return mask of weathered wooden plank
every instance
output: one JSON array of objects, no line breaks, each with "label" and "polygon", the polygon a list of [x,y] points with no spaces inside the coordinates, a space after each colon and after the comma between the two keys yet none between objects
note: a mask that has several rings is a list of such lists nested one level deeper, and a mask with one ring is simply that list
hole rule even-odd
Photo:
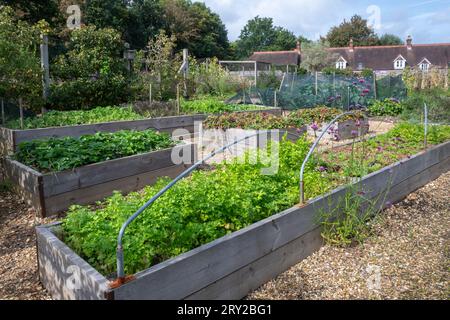
[{"label": "weathered wooden plank", "polygon": [[65,300],[105,300],[105,294],[108,290],[108,281],[85,261],[75,254],[51,232],[51,226],[36,227],[38,255],[38,267],[40,280],[50,293],[54,299]]},{"label": "weathered wooden plank", "polygon": [[[281,247],[304,234],[313,230],[317,227],[314,222],[316,213],[312,205],[301,208],[293,208],[252,225],[239,231],[153,267],[148,270],[136,275],[137,279],[115,290],[115,299],[182,299],[196,292],[200,288],[206,287],[212,283]],[[158,290],[148,290],[148,288],[158,288]],[[316,203],[323,202],[320,198]]]},{"label": "weathered wooden plank", "polygon": [[4,155],[5,156],[13,153],[14,149],[14,131],[10,129],[2,127],[0,127],[0,155]]},{"label": "weathered wooden plank", "polygon": [[[62,137],[67,136],[78,137],[84,135],[91,135],[100,132],[114,132],[122,130],[133,130],[140,131],[150,129],[160,130],[159,131],[172,133],[176,129],[184,128],[193,133],[195,122],[204,121],[208,115],[202,114],[196,115],[187,115],[146,119],[141,120],[121,121],[83,125],[58,127],[34,129],[22,130],[15,130],[15,142],[13,146],[14,150],[16,149],[18,144],[22,142],[53,137]],[[267,110],[255,110],[249,112],[265,112],[275,114],[281,114],[281,109],[269,109]]]},{"label": "weathered wooden plank", "polygon": [[44,182],[44,193],[46,198],[78,189],[82,189],[102,183],[157,170],[174,165],[171,159],[172,151],[177,152],[180,150],[191,153],[191,164],[195,161],[196,149],[194,144],[188,144],[179,146],[172,148],[108,161],[80,167],[62,172],[46,174],[43,176]]},{"label": "weathered wooden plank", "polygon": [[185,298],[188,300],[235,300],[239,297],[242,298],[258,288],[263,284],[273,279],[280,274],[318,250],[323,244],[320,228],[316,228],[274,251],[264,256],[259,259],[213,283],[197,292]]},{"label": "weathered wooden plank", "polygon": [[42,190],[42,175],[38,172],[20,163],[9,158],[4,158],[2,161],[3,163],[5,178],[11,181],[14,190],[25,200],[27,204],[31,206],[39,212],[37,213],[41,213],[43,209]]},{"label": "weathered wooden plank", "polygon": [[167,176],[173,178],[180,174],[182,172],[188,168],[182,165],[172,166],[152,171],[139,174],[101,183],[88,187],[76,189],[74,190],[45,198],[46,212],[47,216],[56,214],[65,211],[72,205],[84,205],[91,204],[97,201],[103,200],[107,197],[112,195],[114,191],[118,191],[124,194],[141,189],[148,185],[154,184],[158,178]]}]

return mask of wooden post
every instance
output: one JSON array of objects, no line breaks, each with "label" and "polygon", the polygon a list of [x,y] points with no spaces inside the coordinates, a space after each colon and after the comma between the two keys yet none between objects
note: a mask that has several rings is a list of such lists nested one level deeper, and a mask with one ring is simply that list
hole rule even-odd
[{"label": "wooden post", "polygon": [[23,108],[22,99],[20,96],[19,100],[19,104],[20,120],[20,126],[22,130],[24,127],[24,121]]},{"label": "wooden post", "polygon": [[2,125],[4,126],[6,122],[5,115],[4,103],[4,99],[2,97],[1,102],[1,111],[2,121]]},{"label": "wooden post", "polygon": [[373,73],[373,80],[374,96],[376,100],[377,98],[377,91],[376,78],[376,74],[374,70]]},{"label": "wooden post", "polygon": [[151,107],[152,101],[152,83],[150,83],[149,86],[149,104]]},{"label": "wooden post", "polygon": [[[50,81],[49,66],[49,61],[48,40],[48,36],[43,34],[41,36],[40,52],[41,60],[41,67],[43,74],[42,73],[43,93],[43,98],[46,103],[48,98],[49,92]],[[42,114],[46,112],[46,110],[43,106],[42,110]]]},{"label": "wooden post", "polygon": [[180,103],[181,105],[180,100],[180,86],[181,85],[177,84],[177,99],[176,97],[177,103],[177,113],[179,116],[180,112],[180,108],[181,110]]},{"label": "wooden post", "polygon": [[274,107],[277,108],[278,107],[277,94],[277,90],[275,90],[274,93]]},{"label": "wooden post", "polygon": [[318,91],[318,73],[316,70],[315,75],[315,94],[317,97]]}]

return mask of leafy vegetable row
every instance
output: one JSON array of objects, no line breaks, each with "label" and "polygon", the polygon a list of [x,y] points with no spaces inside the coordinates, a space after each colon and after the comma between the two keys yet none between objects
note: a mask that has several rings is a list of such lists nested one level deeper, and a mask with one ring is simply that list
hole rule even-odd
[{"label": "leafy vegetable row", "polygon": [[[89,124],[117,121],[135,120],[144,119],[142,116],[133,111],[131,107],[98,107],[91,110],[61,111],[50,111],[38,117],[28,118],[24,118],[24,129],[29,129],[53,127],[76,125]],[[7,123],[7,127],[14,129],[20,129],[20,123],[18,119]]]},{"label": "leafy vegetable row", "polygon": [[[314,124],[320,124],[329,122],[344,111],[338,109],[326,107],[318,107],[316,108],[300,109],[285,116],[281,116],[265,113],[227,113],[220,115],[208,117],[204,123],[204,128],[211,129],[217,128],[224,129],[234,128],[251,129],[259,130],[260,129],[275,129],[300,128],[305,125]],[[345,116],[342,120],[355,119],[363,118],[362,113],[355,113],[357,114]]]},{"label": "leafy vegetable row", "polygon": [[153,130],[148,130],[144,131],[121,131],[113,133],[98,133],[94,135],[87,135],[76,138],[71,137],[59,138],[52,138],[48,140],[37,140],[20,144],[14,158],[20,162],[36,169],[41,172],[54,172],[61,171],[99,162],[110,160],[166,148],[172,147],[174,143],[170,136],[164,133],[159,133]]}]

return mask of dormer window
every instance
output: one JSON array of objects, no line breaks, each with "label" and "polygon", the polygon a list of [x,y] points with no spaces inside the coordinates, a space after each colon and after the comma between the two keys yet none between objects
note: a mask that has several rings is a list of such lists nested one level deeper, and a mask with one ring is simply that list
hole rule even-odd
[{"label": "dormer window", "polygon": [[403,56],[399,55],[394,61],[394,69],[397,70],[401,70],[405,69],[406,64],[406,60]]},{"label": "dormer window", "polygon": [[347,65],[347,61],[342,57],[340,57],[338,61],[336,63],[336,69],[346,69]]},{"label": "dormer window", "polygon": [[425,72],[429,70],[431,65],[430,61],[428,59],[424,58],[418,65],[420,70]]}]

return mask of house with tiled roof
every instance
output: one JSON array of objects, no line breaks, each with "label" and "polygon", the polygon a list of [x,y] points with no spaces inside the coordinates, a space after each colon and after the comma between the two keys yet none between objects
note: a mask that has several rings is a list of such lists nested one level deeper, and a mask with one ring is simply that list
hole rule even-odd
[{"label": "house with tiled roof", "polygon": [[[336,48],[330,48],[329,50],[336,58],[335,65],[337,69],[345,69],[350,68],[355,71],[362,70],[366,68],[374,70],[378,74],[386,74],[394,72],[400,72],[407,67],[416,68],[426,71],[432,67],[440,69],[444,69],[448,70],[450,63],[450,43],[432,44],[413,44],[410,35],[406,41],[405,45],[383,46],[354,46],[351,38],[348,47]],[[300,65],[301,61],[301,53],[300,44],[297,44],[297,48],[290,51],[255,52],[248,60],[269,63],[278,66],[287,66]]]}]

